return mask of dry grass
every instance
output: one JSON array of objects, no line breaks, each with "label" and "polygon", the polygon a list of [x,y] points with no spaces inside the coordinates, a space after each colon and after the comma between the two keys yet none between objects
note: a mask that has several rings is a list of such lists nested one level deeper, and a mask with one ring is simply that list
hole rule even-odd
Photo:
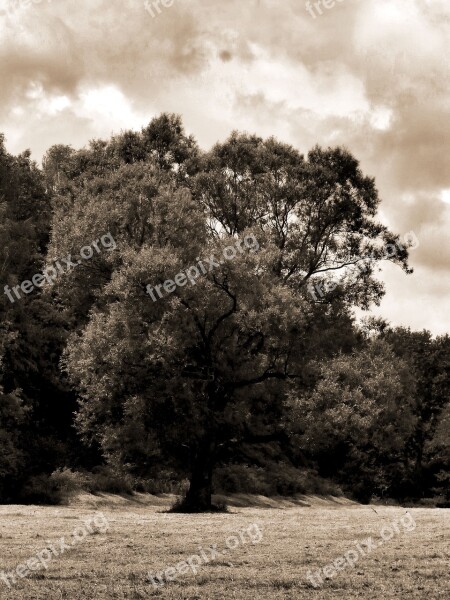
[{"label": "dry grass", "polygon": [[[10,571],[45,547],[46,543],[64,536],[69,539],[80,519],[87,518],[100,509],[110,521],[107,534],[92,535],[59,558],[53,559],[47,571],[36,572],[10,589],[0,580],[0,598],[5,600],[116,599],[166,598],[175,600],[216,599],[262,600],[293,599],[409,599],[431,600],[449,598],[450,509],[410,509],[417,526],[413,532],[399,534],[366,557],[325,583],[321,589],[315,589],[306,578],[307,569],[317,570],[355,546],[354,542],[371,536],[379,540],[382,527],[405,514],[405,509],[394,507],[368,507],[308,498],[309,506],[286,502],[255,500],[258,506],[244,507],[245,501],[241,497],[228,514],[191,515],[165,514],[161,512],[170,502],[169,498],[161,499],[139,496],[134,502],[111,496],[82,498],[72,507],[54,508],[0,506],[0,570]],[[196,576],[190,572],[156,590],[147,575],[162,570],[215,543],[223,550],[226,538],[256,522],[263,532],[262,542],[254,545],[248,543],[201,567]]]}]

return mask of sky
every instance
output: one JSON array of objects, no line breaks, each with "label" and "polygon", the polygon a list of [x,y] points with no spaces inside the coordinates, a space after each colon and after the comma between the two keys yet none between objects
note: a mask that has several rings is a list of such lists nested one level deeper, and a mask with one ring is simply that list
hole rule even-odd
[{"label": "sky", "polygon": [[139,130],[162,111],[181,114],[187,132],[193,134],[204,150],[227,137],[235,129],[287,141],[305,154],[314,146],[346,146],[358,159],[365,174],[374,177],[381,197],[380,220],[401,236],[414,231],[420,246],[411,252],[412,276],[388,263],[381,273],[387,292],[380,306],[371,312],[395,324],[439,334],[450,332],[450,93],[450,0],[324,0],[307,4],[304,0],[81,0],[0,0],[0,132],[5,132],[7,149],[15,154],[29,148],[38,163],[50,145],[61,143],[80,148],[93,138],[106,138],[125,129]]}]

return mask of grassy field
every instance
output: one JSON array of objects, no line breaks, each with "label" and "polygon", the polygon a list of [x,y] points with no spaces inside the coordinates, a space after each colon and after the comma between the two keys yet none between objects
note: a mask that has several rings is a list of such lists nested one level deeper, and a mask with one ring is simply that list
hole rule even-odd
[{"label": "grassy field", "polygon": [[[12,506],[0,506],[0,572],[15,572],[16,584],[0,579],[0,598],[5,600],[112,599],[164,598],[181,600],[220,599],[258,600],[269,599],[388,599],[392,598],[429,600],[450,598],[449,567],[450,545],[450,509],[409,509],[409,515],[404,508],[358,506],[342,500],[336,501],[308,498],[309,505],[255,499],[249,507],[244,499],[227,514],[189,516],[163,513],[171,499],[155,499],[139,495],[132,502],[114,496],[98,497],[81,497],[73,506],[49,508]],[[99,510],[106,518],[100,531],[91,521],[89,532],[82,538],[83,521],[91,519]],[[151,576],[165,570],[173,580],[158,587],[152,583]],[[316,588],[307,577],[308,570],[315,572],[322,568],[323,584]],[[43,550],[49,544],[59,554],[60,537],[65,539],[64,555],[48,557]],[[325,579],[323,568],[341,558],[340,571],[328,572],[330,579]],[[198,573],[180,567],[183,573],[168,569],[184,563],[189,559]],[[18,577],[16,569],[20,564],[32,569],[26,577]],[[217,556],[211,559],[207,548],[215,544]],[[364,540],[371,537],[375,546],[370,552]],[[77,528],[80,541],[75,542],[73,532]],[[357,543],[366,555],[358,554]],[[346,553],[353,565],[344,561]],[[25,564],[34,557],[30,568]]]}]

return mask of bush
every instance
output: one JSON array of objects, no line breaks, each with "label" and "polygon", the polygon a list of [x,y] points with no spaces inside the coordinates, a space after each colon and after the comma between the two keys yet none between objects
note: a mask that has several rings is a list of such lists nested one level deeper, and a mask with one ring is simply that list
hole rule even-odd
[{"label": "bush", "polygon": [[[42,504],[55,505],[67,503],[74,495],[83,491],[90,493],[132,494],[136,491],[151,494],[172,494],[184,498],[190,483],[186,480],[178,480],[175,474],[169,471],[162,471],[158,477],[145,479],[137,479],[126,473],[107,466],[98,466],[91,472],[74,471],[69,468],[59,469],[51,474],[42,474],[32,477],[22,489],[20,501],[26,504]],[[342,495],[341,489],[333,482],[323,479],[315,471],[296,468],[289,464],[281,462],[267,463],[264,467],[254,465],[234,464],[217,468],[214,475],[214,491],[219,494],[240,493],[254,494],[268,496],[292,496],[297,494]],[[175,509],[180,511],[180,505]]]},{"label": "bush", "polygon": [[323,479],[315,472],[311,470],[299,469],[286,463],[267,464],[264,468],[256,466],[236,464],[220,467],[216,470],[214,478],[214,488],[216,493],[241,493],[258,494],[268,496],[291,496],[297,494],[310,494],[342,496],[342,490],[333,482]]},{"label": "bush", "polygon": [[78,471],[73,471],[69,468],[66,467],[55,471],[50,475],[50,480],[54,483],[64,496],[69,497],[88,488],[89,482],[89,475]]},{"label": "bush", "polygon": [[123,494],[132,495],[135,485],[133,477],[128,474],[106,466],[100,466],[93,469],[93,472],[88,474],[88,483],[86,491],[93,493],[98,493],[100,492],[118,494]]},{"label": "bush", "polygon": [[273,483],[268,480],[267,473],[260,467],[245,465],[231,465],[217,468],[214,475],[214,489],[216,493],[241,493],[259,494],[269,496],[275,494]]},{"label": "bush", "polygon": [[173,477],[167,477],[163,476],[159,478],[139,479],[135,485],[135,490],[138,492],[146,493],[154,495],[163,494],[168,494],[183,495],[189,487],[189,483],[187,479],[178,480]]},{"label": "bush", "polygon": [[23,487],[21,491],[19,500],[26,504],[40,504],[57,505],[67,503],[73,495],[85,489],[89,483],[89,475],[78,472],[75,472],[67,468],[57,470],[51,474],[42,474],[31,477]]},{"label": "bush", "polygon": [[131,477],[113,472],[105,467],[100,467],[95,469],[93,473],[73,471],[68,468],[59,469],[51,474],[41,474],[30,478],[24,486],[20,495],[20,501],[26,504],[44,504],[55,505],[67,503],[75,495],[83,491],[90,493],[107,492],[120,494],[124,493],[129,494],[133,493],[133,482]]},{"label": "bush", "polygon": [[177,480],[173,473],[162,473],[160,478],[137,479],[126,473],[107,466],[94,467],[93,472],[86,472],[74,471],[67,467],[57,470],[51,474],[40,474],[29,479],[22,489],[19,501],[28,504],[42,504],[55,505],[67,503],[75,495],[83,491],[94,494],[99,493],[125,494],[130,495],[136,491],[153,494],[170,494],[183,495],[189,486],[187,480]]},{"label": "bush", "polygon": [[19,495],[19,502],[26,504],[33,504],[56,505],[64,503],[65,498],[57,483],[50,478],[52,477],[46,474],[43,474],[31,477],[22,489]]}]

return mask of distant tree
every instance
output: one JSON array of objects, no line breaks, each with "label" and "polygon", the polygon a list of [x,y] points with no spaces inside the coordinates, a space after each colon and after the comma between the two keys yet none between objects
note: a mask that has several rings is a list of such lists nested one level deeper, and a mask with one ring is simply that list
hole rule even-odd
[{"label": "distant tree", "polygon": [[30,475],[55,469],[68,454],[69,447],[77,454],[77,448],[72,413],[76,407],[74,395],[62,381],[59,366],[60,357],[64,347],[67,328],[65,316],[55,309],[50,297],[37,288],[28,296],[20,288],[20,284],[41,271],[45,260],[51,222],[51,202],[42,173],[31,159],[29,151],[14,157],[5,150],[4,138],[0,135],[0,273],[1,277],[0,312],[0,357],[1,361],[0,376],[0,453],[1,457],[0,484],[2,497],[17,499],[21,486]]},{"label": "distant tree", "polygon": [[395,352],[402,360],[407,361],[416,380],[417,394],[416,425],[407,448],[408,474],[408,481],[406,491],[409,495],[418,497],[429,493],[434,483],[434,474],[433,461],[426,451],[435,437],[438,426],[442,421],[443,412],[450,401],[450,337],[446,335],[433,338],[429,331],[413,332],[409,329],[400,327],[386,330],[382,335],[383,339],[389,342]]},{"label": "distant tree", "polygon": [[24,443],[23,434],[29,408],[22,397],[20,389],[16,389],[6,394],[2,385],[4,372],[3,357],[5,348],[11,337],[11,333],[5,332],[4,324],[0,324],[1,335],[0,342],[0,502],[12,501],[16,488],[16,482],[20,477],[20,473],[25,465],[26,455],[24,449]]},{"label": "distant tree", "polygon": [[433,492],[443,494],[448,501],[450,501],[450,400],[441,412],[432,436],[427,442],[424,449],[424,453],[430,470],[435,477],[434,486],[431,490]]},{"label": "distant tree", "polygon": [[301,447],[318,461],[321,473],[326,476],[334,476],[361,500],[369,500],[372,495],[389,495],[396,489],[397,479],[404,476],[405,447],[415,427],[415,385],[407,364],[398,360],[389,345],[378,339],[369,342],[367,347],[348,355],[342,355],[322,363],[317,384],[310,393],[303,395],[292,392],[289,405],[292,411],[292,426]]}]

